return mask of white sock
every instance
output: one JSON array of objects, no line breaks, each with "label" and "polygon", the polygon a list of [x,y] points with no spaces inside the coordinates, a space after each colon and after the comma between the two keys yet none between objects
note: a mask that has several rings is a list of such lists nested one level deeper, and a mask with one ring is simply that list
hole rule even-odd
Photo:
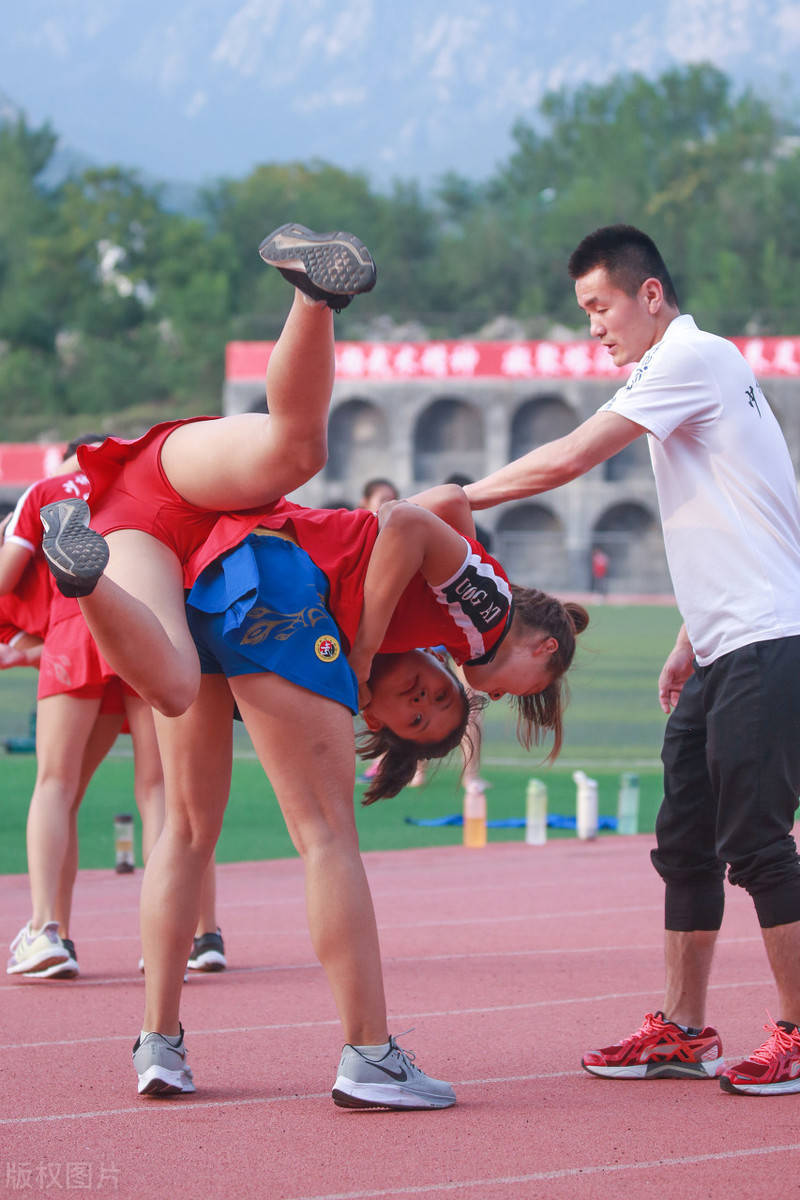
[{"label": "white sock", "polygon": [[384,1057],[389,1051],[391,1047],[391,1043],[387,1042],[379,1045],[358,1045],[353,1047],[365,1057],[374,1060],[378,1060]]}]

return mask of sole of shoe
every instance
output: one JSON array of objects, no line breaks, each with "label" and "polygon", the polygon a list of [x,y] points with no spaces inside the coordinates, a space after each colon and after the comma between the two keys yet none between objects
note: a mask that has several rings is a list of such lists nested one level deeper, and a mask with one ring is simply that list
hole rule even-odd
[{"label": "sole of shoe", "polygon": [[605,1066],[590,1064],[583,1061],[581,1065],[588,1073],[604,1078],[637,1079],[677,1078],[684,1079],[710,1079],[719,1076],[724,1067],[724,1058],[712,1059],[694,1063],[646,1063],[623,1066]]},{"label": "sole of shoe", "polygon": [[64,966],[69,962],[69,957],[66,953],[50,952],[43,951],[38,954],[20,963],[7,966],[7,974],[20,975],[40,976],[43,971],[60,966]]},{"label": "sole of shoe", "polygon": [[138,1086],[138,1095],[153,1097],[166,1097],[181,1094],[190,1094],[195,1092],[195,1085],[186,1075],[184,1071],[170,1071],[154,1065],[149,1068],[139,1077]]},{"label": "sole of shoe", "polygon": [[363,293],[372,289],[376,280],[375,264],[366,246],[354,235],[344,232],[318,234],[300,225],[286,224],[267,236],[259,246],[259,254],[267,265],[302,272],[320,290],[332,296],[350,296]]},{"label": "sole of shoe", "polygon": [[771,1084],[735,1084],[724,1074],[720,1079],[721,1090],[731,1094],[752,1095],[779,1095],[796,1093],[800,1092],[800,1078]]},{"label": "sole of shoe", "polygon": [[79,976],[79,967],[76,960],[70,958],[65,961],[60,962],[44,969],[24,972],[24,977],[28,978],[51,979],[73,979]]},{"label": "sole of shoe", "polygon": [[39,511],[44,531],[42,549],[58,584],[74,590],[77,595],[88,594],[96,584],[108,561],[109,551],[104,538],[87,525],[89,508],[84,501],[76,499],[68,501],[59,501],[45,506]]},{"label": "sole of shoe", "polygon": [[203,973],[210,973],[224,971],[227,966],[226,958],[222,955],[214,951],[210,951],[200,956],[196,959],[190,959],[187,964],[188,970]]},{"label": "sole of shoe", "polygon": [[397,1085],[387,1084],[360,1084],[342,1077],[338,1077],[332,1090],[332,1099],[337,1106],[352,1109],[363,1109],[378,1108],[394,1110],[418,1110],[441,1109],[453,1106],[456,1098],[444,1098],[434,1095],[425,1096],[417,1092],[411,1092]]}]

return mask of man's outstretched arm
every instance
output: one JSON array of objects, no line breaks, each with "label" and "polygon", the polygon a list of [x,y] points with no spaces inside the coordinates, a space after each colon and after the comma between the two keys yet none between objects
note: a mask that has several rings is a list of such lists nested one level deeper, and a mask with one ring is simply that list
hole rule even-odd
[{"label": "man's outstretched arm", "polygon": [[465,486],[464,490],[473,510],[488,508],[507,501],[524,498],[554,489],[586,473],[593,467],[611,457],[648,430],[618,413],[602,411],[595,414],[567,435],[538,447],[515,461],[480,480]]}]

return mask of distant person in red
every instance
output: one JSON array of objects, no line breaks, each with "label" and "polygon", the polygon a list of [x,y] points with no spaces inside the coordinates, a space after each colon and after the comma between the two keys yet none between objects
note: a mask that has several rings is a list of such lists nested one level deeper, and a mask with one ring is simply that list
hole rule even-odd
[{"label": "distant person in red", "polygon": [[592,591],[602,596],[607,595],[608,579],[608,573],[610,561],[608,556],[601,548],[596,546],[592,549],[591,562],[591,579]]}]

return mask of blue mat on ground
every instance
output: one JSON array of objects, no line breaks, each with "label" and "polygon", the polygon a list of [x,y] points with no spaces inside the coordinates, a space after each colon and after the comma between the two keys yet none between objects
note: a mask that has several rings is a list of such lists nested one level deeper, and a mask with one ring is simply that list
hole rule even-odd
[{"label": "blue mat on ground", "polygon": [[[405,822],[415,825],[428,827],[455,826],[463,824],[463,815],[458,813],[438,818],[421,819],[405,816]],[[548,814],[547,823],[548,828],[567,829],[576,829],[576,817],[558,814]],[[496,820],[486,820],[487,828],[519,828],[527,826],[525,817]],[[598,821],[598,829],[617,830],[617,818],[609,816],[599,816]]]}]

